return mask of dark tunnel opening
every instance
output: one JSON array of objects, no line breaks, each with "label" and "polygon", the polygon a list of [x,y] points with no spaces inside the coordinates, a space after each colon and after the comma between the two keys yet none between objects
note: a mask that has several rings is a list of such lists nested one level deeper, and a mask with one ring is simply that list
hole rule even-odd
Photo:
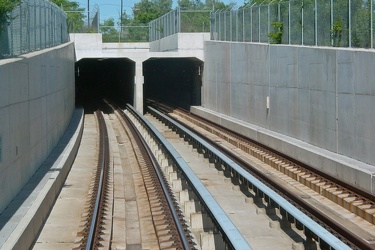
[{"label": "dark tunnel opening", "polygon": [[[201,105],[201,93],[203,70],[203,62],[196,58],[151,58],[143,63],[144,86],[143,89],[145,102],[149,99],[158,101],[188,110],[193,106]],[[146,102],[143,106],[146,107]]]},{"label": "dark tunnel opening", "polygon": [[120,107],[124,108],[126,103],[134,104],[134,87],[135,63],[129,59],[125,58],[84,58],[75,63],[76,101],[77,105],[83,106],[85,110],[96,109],[103,98],[108,98],[117,102]]}]

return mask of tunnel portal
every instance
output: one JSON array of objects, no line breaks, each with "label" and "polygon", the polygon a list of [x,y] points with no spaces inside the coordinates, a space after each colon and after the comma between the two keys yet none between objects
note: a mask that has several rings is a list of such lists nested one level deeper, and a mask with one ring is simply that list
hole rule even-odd
[{"label": "tunnel portal", "polygon": [[85,58],[78,61],[75,66],[76,74],[76,103],[85,107],[94,105],[104,98],[109,98],[116,101],[121,107],[126,103],[134,104],[134,87],[135,63],[129,59],[125,58]]},{"label": "tunnel portal", "polygon": [[190,106],[201,105],[201,92],[203,69],[203,62],[196,58],[151,58],[143,63],[144,86],[143,90],[144,92],[144,100],[151,99],[189,110]]},{"label": "tunnel portal", "polygon": [[[203,62],[196,58],[150,58],[142,63],[142,73],[144,77],[143,86],[143,101],[151,99],[189,110],[190,106],[201,105],[201,92],[203,69]],[[127,58],[85,58],[78,61],[75,66],[76,74],[76,103],[85,107],[91,107],[98,103],[104,98],[108,98],[117,102],[121,108],[125,108],[125,103],[135,104],[134,96],[141,96],[135,93],[135,88],[136,66],[135,62]]]}]

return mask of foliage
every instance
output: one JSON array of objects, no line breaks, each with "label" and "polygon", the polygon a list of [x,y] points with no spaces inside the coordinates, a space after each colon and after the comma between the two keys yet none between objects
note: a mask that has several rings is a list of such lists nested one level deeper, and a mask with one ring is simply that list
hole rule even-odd
[{"label": "foliage", "polygon": [[3,22],[8,22],[10,17],[9,16],[9,12],[11,12],[20,2],[20,0],[0,0],[0,27],[1,29],[1,25],[5,23]]},{"label": "foliage", "polygon": [[118,42],[119,37],[119,33],[118,32],[115,28],[114,25],[115,23],[113,18],[111,18],[104,20],[104,21],[100,26],[100,31],[102,34],[102,38],[104,42]]},{"label": "foliage", "polygon": [[338,19],[337,18],[334,22],[333,26],[331,30],[332,35],[334,43],[333,42],[333,46],[340,46],[342,37],[343,25],[342,20]]},{"label": "foliage", "polygon": [[236,4],[232,2],[228,5],[218,0],[206,0],[204,3],[199,0],[178,0],[178,5],[181,10],[210,10],[214,11],[230,9]]},{"label": "foliage", "polygon": [[158,18],[159,17],[170,11],[171,11],[172,4],[172,0],[141,0],[141,1],[135,4],[134,5],[133,10],[134,22],[137,23],[147,24],[151,21]]},{"label": "foliage", "polygon": [[281,22],[272,22],[271,24],[275,31],[271,31],[269,34],[270,39],[271,37],[271,42],[269,43],[276,44],[280,44],[282,43],[283,31],[283,23]]},{"label": "foliage", "polygon": [[2,14],[2,15],[7,13],[13,10],[20,2],[20,0],[0,0],[0,14]]},{"label": "foliage", "polygon": [[67,17],[67,22],[68,32],[74,32],[81,31],[84,26],[84,18],[86,17],[84,13],[84,8],[80,8],[78,3],[74,1],[64,0],[52,0],[51,2],[55,3],[56,5],[60,7],[65,11],[66,11]]},{"label": "foliage", "polygon": [[[337,0],[333,1],[325,0],[292,0],[286,1],[274,0],[270,6],[269,10],[274,10],[273,6],[277,6],[279,2],[278,11],[271,12],[270,23],[273,29],[277,28],[271,23],[276,21],[284,24],[281,42],[290,40],[290,44],[296,44],[315,45],[317,40],[318,46],[330,46],[347,47],[351,44],[352,47],[371,48],[371,2],[367,0],[352,0],[349,7],[349,0]],[[253,6],[254,13],[258,14],[258,7],[261,11],[261,25],[267,22],[267,5],[272,1],[268,0],[249,0],[240,8],[248,8]],[[272,42],[276,42],[280,41],[280,29],[267,34]],[[260,34],[265,30],[265,26],[261,27]],[[351,30],[349,30],[349,22],[351,22]],[[289,14],[288,3],[290,3],[290,12]],[[258,19],[253,19],[258,24]],[[331,17],[333,17],[333,23],[331,23]]]},{"label": "foliage", "polygon": [[[178,3],[181,10],[181,32],[210,32],[210,11],[214,11],[230,9],[234,6],[234,2],[227,5],[220,1],[212,0],[208,0],[204,3],[199,0],[179,0]],[[188,12],[184,12],[184,10],[188,10]],[[198,12],[192,12],[196,10]]]},{"label": "foliage", "polygon": [[[242,8],[246,7],[250,7],[254,5],[266,5],[272,2],[272,0],[247,0],[249,1],[244,1],[244,5],[240,7]],[[282,1],[280,0],[277,0],[273,1],[273,5],[274,4]]]}]

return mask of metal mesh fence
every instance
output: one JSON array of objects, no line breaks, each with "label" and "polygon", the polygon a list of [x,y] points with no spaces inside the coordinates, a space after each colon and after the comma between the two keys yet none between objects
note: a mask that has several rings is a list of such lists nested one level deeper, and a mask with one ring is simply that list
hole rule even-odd
[{"label": "metal mesh fence", "polygon": [[178,8],[171,11],[159,18],[154,20],[149,23],[149,41],[154,41],[172,35],[176,33],[183,32],[187,33],[190,32],[210,32],[210,11],[183,10]]},{"label": "metal mesh fence", "polygon": [[116,42],[120,43],[123,42],[148,42],[149,40],[149,26],[142,25],[138,25],[136,26],[123,26],[119,27],[109,26],[100,26],[100,29],[102,34],[102,38],[104,43],[112,43]]},{"label": "metal mesh fence", "polygon": [[374,18],[375,4],[375,0],[291,0],[287,1],[279,0],[275,0],[268,4],[254,5],[250,7],[236,10],[211,13],[211,40],[275,43],[320,46],[354,47],[363,48],[374,48],[374,39],[375,35],[374,28],[375,22]]},{"label": "metal mesh fence", "polygon": [[[95,5],[90,8],[87,10],[78,10],[72,11],[63,9],[67,13],[68,33],[99,33],[100,31],[100,15],[99,6],[95,4]],[[77,18],[77,13],[79,16],[79,18]]]},{"label": "metal mesh fence", "polygon": [[54,4],[44,0],[27,0],[29,1],[24,1],[11,12],[8,19],[1,22],[0,25],[0,58],[4,58],[18,56],[18,55],[58,45],[67,42],[69,39],[66,22],[66,14],[58,7]]}]

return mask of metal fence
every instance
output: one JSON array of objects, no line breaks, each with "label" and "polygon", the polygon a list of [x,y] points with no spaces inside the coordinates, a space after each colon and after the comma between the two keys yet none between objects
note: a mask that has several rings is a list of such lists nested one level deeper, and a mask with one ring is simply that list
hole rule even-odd
[{"label": "metal fence", "polygon": [[265,1],[269,4],[252,5],[251,7],[230,11],[215,12],[211,14],[211,39],[225,41],[257,42],[287,44],[323,46],[374,48],[374,22],[375,0],[293,0],[285,1],[281,0]]},{"label": "metal fence", "polygon": [[55,46],[69,41],[66,22],[66,14],[58,7],[53,3],[43,0],[27,0],[29,1],[24,1],[11,12],[8,19],[1,22],[0,25],[0,58],[12,57],[29,52]]},{"label": "metal fence", "polygon": [[[99,7],[96,3],[94,6],[92,6],[86,10],[80,9],[82,10],[75,10],[73,11],[65,9],[62,7],[63,9],[66,13],[67,17],[68,33],[99,33],[100,31],[100,11]],[[77,14],[81,15],[77,19]]]},{"label": "metal fence", "polygon": [[159,18],[154,20],[149,23],[149,42],[154,41],[172,35],[176,33],[185,32],[185,33],[192,32],[210,32],[210,11],[200,10],[182,10],[178,8],[167,13]]},{"label": "metal fence", "polygon": [[148,42],[149,40],[149,26],[147,25],[133,25],[131,26],[123,26],[119,27],[111,26],[100,26],[100,30],[102,34],[102,37],[103,43],[119,42],[117,43],[126,42]]}]

